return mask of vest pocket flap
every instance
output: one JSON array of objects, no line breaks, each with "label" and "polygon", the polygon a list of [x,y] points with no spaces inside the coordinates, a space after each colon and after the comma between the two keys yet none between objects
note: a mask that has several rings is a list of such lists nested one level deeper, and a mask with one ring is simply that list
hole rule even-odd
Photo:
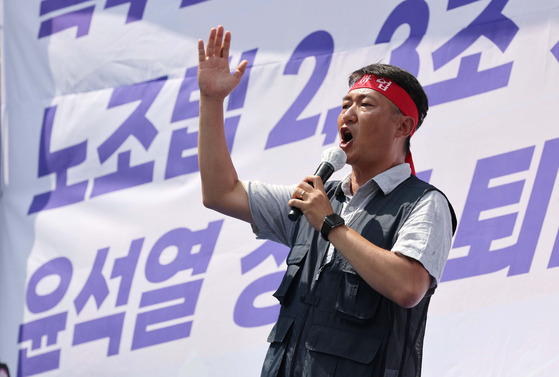
[{"label": "vest pocket flap", "polygon": [[371,319],[376,313],[380,298],[379,294],[371,288],[355,273],[349,273],[345,272],[341,280],[336,305],[336,309],[341,313],[346,314],[345,319],[366,320]]},{"label": "vest pocket flap", "polygon": [[306,256],[310,246],[309,244],[300,244],[294,246],[287,258],[287,269],[283,278],[277,290],[273,295],[275,297],[281,302],[279,303],[286,304],[285,298],[287,295],[290,287],[302,264],[304,259]]},{"label": "vest pocket flap", "polygon": [[295,244],[292,248],[287,258],[286,262],[288,265],[295,264],[300,264],[307,254],[308,251],[310,247],[310,244],[306,243],[304,244]]},{"label": "vest pocket flap", "polygon": [[329,327],[315,326],[311,328],[306,344],[306,348],[311,351],[319,352],[340,357],[360,363],[367,364],[373,360],[377,353],[381,344],[381,340],[367,336],[361,332],[351,332]]},{"label": "vest pocket flap", "polygon": [[270,343],[279,342],[283,342],[287,333],[290,329],[294,321],[293,317],[284,316],[280,316],[271,331],[268,337],[267,341]]}]

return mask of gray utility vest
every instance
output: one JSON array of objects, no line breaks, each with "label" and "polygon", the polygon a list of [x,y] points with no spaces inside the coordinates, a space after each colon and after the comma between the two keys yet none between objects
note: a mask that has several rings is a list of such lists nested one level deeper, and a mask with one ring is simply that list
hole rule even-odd
[{"label": "gray utility vest", "polygon": [[[293,246],[287,259],[287,270],[278,290],[273,294],[281,302],[281,311],[277,322],[269,336],[270,347],[263,366],[262,376],[323,377],[327,376],[370,377],[404,377],[421,376],[422,349],[428,305],[434,290],[430,290],[418,305],[410,309],[403,308],[373,290],[336,250],[333,261],[323,265],[329,244],[301,217],[295,236]],[[365,209],[352,224],[353,229],[378,246],[390,250],[394,243],[398,231],[420,198],[435,187],[412,176],[385,196],[380,192],[366,205]],[[326,186],[334,211],[340,213],[345,197],[339,188],[339,182],[328,182]],[[456,226],[455,215],[449,202],[453,223],[453,231]]]}]

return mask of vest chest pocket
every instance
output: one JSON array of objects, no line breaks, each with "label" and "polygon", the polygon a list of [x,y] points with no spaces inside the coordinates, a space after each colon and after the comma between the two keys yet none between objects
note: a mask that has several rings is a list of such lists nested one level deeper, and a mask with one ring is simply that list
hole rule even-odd
[{"label": "vest chest pocket", "polygon": [[[329,327],[317,326],[312,326],[307,340],[305,344],[307,350],[338,357],[356,362],[362,365],[346,363],[343,369],[344,376],[372,376],[372,369],[370,364],[377,355],[383,339],[354,331],[352,332]],[[319,355],[315,355],[316,359],[321,357]],[[319,374],[310,374],[314,376]],[[337,376],[340,374],[331,374]]]},{"label": "vest chest pocket", "polygon": [[366,282],[354,272],[346,271],[341,271],[342,275],[336,303],[336,310],[347,320],[353,322],[365,324],[375,316],[381,300],[382,296],[368,286]]},{"label": "vest chest pocket", "polygon": [[287,258],[287,269],[283,278],[277,290],[273,295],[283,305],[285,305],[289,299],[289,292],[293,282],[304,262],[306,256],[310,247],[310,244],[295,244],[291,250]]}]

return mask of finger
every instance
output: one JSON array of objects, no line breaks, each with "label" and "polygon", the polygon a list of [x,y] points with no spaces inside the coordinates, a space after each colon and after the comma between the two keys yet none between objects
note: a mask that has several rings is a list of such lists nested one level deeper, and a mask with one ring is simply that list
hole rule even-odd
[{"label": "finger", "polygon": [[304,202],[302,200],[298,199],[293,199],[289,200],[288,204],[290,207],[294,207],[298,208],[302,210],[302,205],[304,205]]},{"label": "finger", "polygon": [[237,81],[240,81],[246,70],[248,63],[248,61],[246,60],[242,60],[244,61],[241,61],[233,75]]},{"label": "finger", "polygon": [[293,191],[292,195],[292,199],[299,199],[304,195],[304,191],[300,188],[298,187]]},{"label": "finger", "polygon": [[300,187],[306,191],[310,191],[314,188],[314,184],[312,180],[312,178],[315,176],[308,176],[299,184],[299,188]]},{"label": "finger", "polygon": [[323,182],[322,181],[321,177],[317,176],[308,176],[306,180],[311,185],[316,189],[320,190],[324,190]]},{"label": "finger", "polygon": [[221,47],[221,51],[220,56],[224,58],[228,59],[229,55],[230,46],[231,42],[231,33],[228,31],[226,31],[223,39],[223,43]]},{"label": "finger", "polygon": [[222,44],[224,32],[224,29],[222,25],[218,26],[216,35],[215,44],[215,49],[214,54],[219,54],[219,56],[221,56],[222,50]]},{"label": "finger", "polygon": [[202,39],[199,39],[198,42],[198,52],[199,62],[201,62],[205,61],[205,54],[204,43]]},{"label": "finger", "polygon": [[214,28],[212,28],[209,35],[207,44],[206,53],[205,57],[209,57],[214,55],[215,47],[215,41],[217,30]]}]

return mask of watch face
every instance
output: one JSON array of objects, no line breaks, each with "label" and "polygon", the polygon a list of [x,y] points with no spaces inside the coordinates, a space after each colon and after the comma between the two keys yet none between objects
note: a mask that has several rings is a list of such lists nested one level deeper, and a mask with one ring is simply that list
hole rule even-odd
[{"label": "watch face", "polygon": [[343,218],[336,214],[333,214],[326,217],[326,218],[328,222],[331,226],[337,226],[343,224],[344,222]]},{"label": "watch face", "polygon": [[323,225],[321,231],[322,237],[326,240],[328,240],[328,235],[330,232],[332,228],[345,224],[345,222],[343,218],[337,214],[334,213],[325,217]]}]

